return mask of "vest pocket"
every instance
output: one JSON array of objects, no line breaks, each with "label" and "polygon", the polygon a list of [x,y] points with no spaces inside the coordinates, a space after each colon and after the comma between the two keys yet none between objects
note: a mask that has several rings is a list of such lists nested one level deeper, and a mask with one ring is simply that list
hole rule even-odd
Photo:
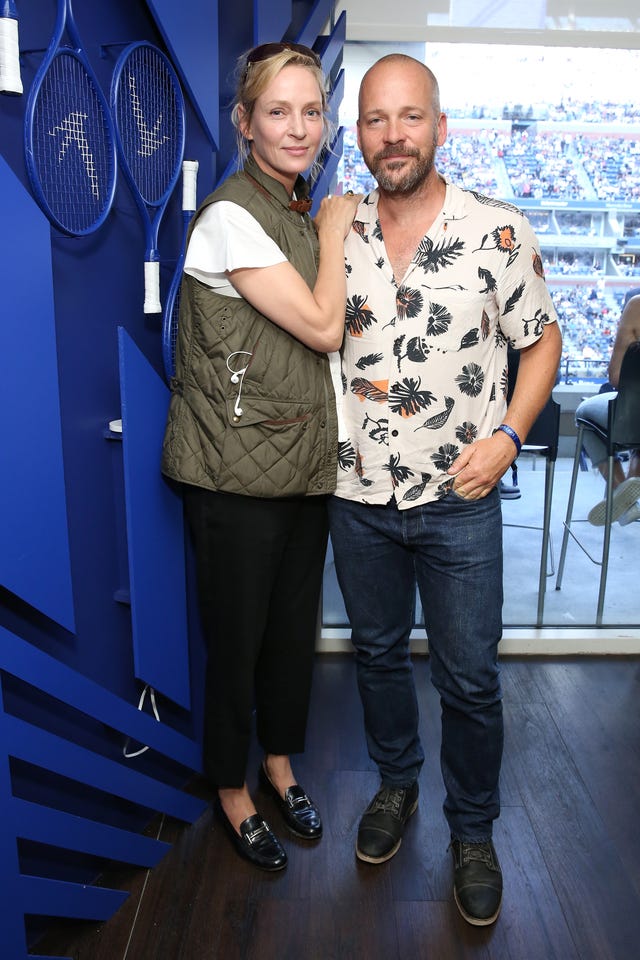
[{"label": "vest pocket", "polygon": [[322,454],[327,445],[319,441],[318,433],[324,434],[324,429],[316,422],[311,404],[292,401],[278,401],[242,394],[239,416],[235,398],[226,398],[227,424],[224,435],[219,481],[220,488],[240,491],[251,495],[268,497],[302,495],[308,492],[310,485],[321,474]]}]

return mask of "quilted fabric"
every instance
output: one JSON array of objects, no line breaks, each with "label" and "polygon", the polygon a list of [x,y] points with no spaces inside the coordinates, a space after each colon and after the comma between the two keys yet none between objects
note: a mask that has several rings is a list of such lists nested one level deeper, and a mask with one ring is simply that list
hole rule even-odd
[{"label": "quilted fabric", "polygon": [[[163,450],[162,469],[166,475],[180,481],[216,490],[262,497],[326,494],[334,491],[336,478],[337,424],[328,357],[311,350],[253,309],[246,301],[226,298],[188,275],[183,278],[176,369]],[[205,201],[201,207],[224,197],[242,203],[272,237],[311,286],[317,270],[317,240],[311,220],[288,210],[287,192],[259,170],[250,168],[257,185],[237,173]],[[238,405],[238,382],[233,382],[226,360],[236,351],[246,351],[248,358]]]}]

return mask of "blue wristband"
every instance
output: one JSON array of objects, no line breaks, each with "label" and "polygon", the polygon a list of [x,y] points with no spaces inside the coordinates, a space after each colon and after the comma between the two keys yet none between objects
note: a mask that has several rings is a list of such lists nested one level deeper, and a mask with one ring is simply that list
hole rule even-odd
[{"label": "blue wristband", "polygon": [[496,428],[496,432],[501,431],[508,435],[513,442],[516,448],[516,457],[520,454],[522,444],[520,439],[517,433],[513,428],[506,424],[502,423]]}]

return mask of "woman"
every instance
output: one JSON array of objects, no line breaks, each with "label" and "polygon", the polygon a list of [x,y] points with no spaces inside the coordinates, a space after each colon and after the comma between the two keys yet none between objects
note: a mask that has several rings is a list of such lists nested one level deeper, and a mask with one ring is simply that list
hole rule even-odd
[{"label": "woman", "polygon": [[340,347],[344,323],[345,288],[343,242],[358,203],[356,197],[324,198],[314,225],[309,216],[308,187],[302,176],[327,141],[326,98],[319,58],[309,47],[277,42],[256,47],[242,61],[239,87],[232,115],[245,165],[202,203],[192,224],[185,264],[175,375],[163,453],[163,473],[185,484],[186,510],[195,545],[201,615],[208,646],[203,769],[218,791],[218,811],[239,853],[261,868],[274,871],[286,866],[287,854],[254,805],[245,780],[254,706],[258,739],[265,754],[259,773],[261,785],[274,796],[288,828],[303,839],[317,840],[323,831],[319,812],[293,775],[289,757],[304,748],[319,597],[327,537],[326,498],[335,489],[337,438],[335,398],[327,353]]},{"label": "woman", "polygon": [[[623,358],[629,346],[640,339],[640,290],[636,288],[627,291],[608,368],[608,383],[602,387],[600,392],[582,401],[576,411],[576,419],[584,417],[593,421],[606,433],[608,426],[608,402],[616,396]],[[625,526],[640,519],[640,451],[630,450],[626,474],[620,457],[616,456],[614,460],[613,481],[612,521],[617,521],[620,525]],[[593,466],[597,467],[606,483],[608,472],[607,446],[597,433],[588,429],[583,432],[583,446]],[[589,522],[596,526],[604,526],[606,515],[606,498],[592,508],[588,515]]]}]

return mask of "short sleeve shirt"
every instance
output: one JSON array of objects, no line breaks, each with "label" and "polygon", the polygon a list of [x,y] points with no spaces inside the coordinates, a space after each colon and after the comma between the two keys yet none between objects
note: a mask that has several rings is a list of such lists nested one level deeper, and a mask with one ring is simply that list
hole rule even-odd
[{"label": "short sleeve shirt", "polygon": [[444,497],[453,481],[446,472],[467,443],[491,436],[504,417],[507,388],[507,344],[521,350],[541,337],[545,324],[558,320],[545,282],[539,246],[529,222],[517,208],[447,183],[443,208],[420,243],[403,278],[394,278],[378,216],[378,194],[376,190],[361,201],[345,247],[347,279],[346,329],[342,352],[343,414],[347,436],[340,441],[337,496],[371,504],[385,504],[393,498],[401,510]]}]

